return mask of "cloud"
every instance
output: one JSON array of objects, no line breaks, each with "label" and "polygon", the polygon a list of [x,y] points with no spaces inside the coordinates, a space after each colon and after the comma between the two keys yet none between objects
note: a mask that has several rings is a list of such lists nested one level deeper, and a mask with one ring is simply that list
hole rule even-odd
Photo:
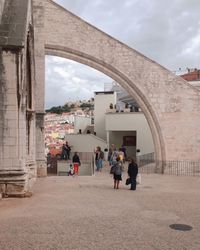
[{"label": "cloud", "polygon": [[104,91],[104,83],[112,82],[113,80],[100,72],[92,68],[73,61],[62,58],[50,56],[46,56],[46,69],[45,73],[46,77],[45,99],[46,107],[47,108],[54,106],[62,105],[68,101],[77,100],[83,100],[83,99],[87,100],[93,97],[95,91]]}]

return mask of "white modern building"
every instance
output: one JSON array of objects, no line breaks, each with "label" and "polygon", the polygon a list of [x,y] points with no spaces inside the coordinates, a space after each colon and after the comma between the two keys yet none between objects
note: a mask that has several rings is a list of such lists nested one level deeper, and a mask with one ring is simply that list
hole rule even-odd
[{"label": "white modern building", "polygon": [[81,115],[83,116],[77,115],[75,115],[74,118],[74,132],[75,134],[82,133],[86,133],[88,127],[91,126],[91,118],[92,120],[91,116]]},{"label": "white modern building", "polygon": [[109,108],[112,103],[113,107],[116,105],[117,99],[116,92],[112,91],[107,91],[105,92],[95,92],[94,105],[94,131],[95,131],[97,136],[105,140],[106,140],[107,137],[106,132],[105,115],[109,109]]},{"label": "white modern building", "polygon": [[[141,155],[148,154],[154,152],[154,146],[152,137],[150,129],[146,119],[142,112],[131,112],[132,108],[126,108],[118,110],[116,109],[118,100],[117,95],[115,91],[103,91],[99,92],[95,92],[94,103],[94,134],[79,134],[79,129],[84,126],[88,125],[88,118],[81,118],[86,119],[85,121],[81,120],[78,121],[78,127],[76,124],[76,118],[75,120],[76,134],[66,135],[65,138],[73,147],[73,151],[84,152],[93,152],[96,147],[99,146],[103,149],[109,148],[111,144],[115,144],[118,149],[123,145],[126,147],[128,156],[135,156],[138,149]],[[124,97],[127,101],[128,99]],[[129,99],[130,106],[131,103]],[[135,102],[132,100],[133,104]],[[123,98],[120,100],[123,101]]]},{"label": "white modern building", "polygon": [[105,116],[105,120],[107,136],[107,141],[109,145],[115,144],[118,149],[123,145],[126,147],[128,156],[136,156],[136,150],[139,150],[141,155],[148,154],[154,152],[154,148],[153,141],[150,129],[146,119],[142,112],[122,112],[118,113],[108,112]]}]

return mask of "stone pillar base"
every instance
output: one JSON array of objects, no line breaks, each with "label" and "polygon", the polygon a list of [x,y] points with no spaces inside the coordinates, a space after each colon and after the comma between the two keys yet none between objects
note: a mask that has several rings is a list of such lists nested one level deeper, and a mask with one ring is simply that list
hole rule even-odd
[{"label": "stone pillar base", "polygon": [[155,169],[155,173],[160,174],[164,174],[164,162],[160,161],[156,161]]},{"label": "stone pillar base", "polygon": [[29,179],[27,174],[25,173],[26,174],[16,176],[11,174],[8,176],[3,177],[3,179],[1,175],[0,182],[0,193],[2,196],[3,197],[28,197],[32,196],[33,193],[32,188],[35,182],[36,178],[33,178]]},{"label": "stone pillar base", "polygon": [[47,166],[45,161],[37,161],[37,177],[47,177]]},{"label": "stone pillar base", "polygon": [[29,197],[33,195],[33,191],[31,189],[27,188],[27,184],[23,182],[19,183],[15,183],[9,182],[10,183],[0,184],[0,190],[2,193],[0,194],[0,198],[9,197]]}]

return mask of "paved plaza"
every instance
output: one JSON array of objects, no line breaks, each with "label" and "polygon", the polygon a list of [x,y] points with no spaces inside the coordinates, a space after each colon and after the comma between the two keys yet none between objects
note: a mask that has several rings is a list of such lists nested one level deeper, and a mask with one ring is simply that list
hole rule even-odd
[{"label": "paved plaza", "polygon": [[[59,177],[56,176],[38,179],[36,183],[34,195],[30,198],[6,198],[0,201],[0,249],[5,250],[18,249],[16,250],[39,249],[44,250],[49,249],[56,250],[54,249],[107,250],[129,250],[136,249],[155,250],[159,249],[196,250],[200,249],[200,178],[194,177],[182,177],[152,174],[148,175],[142,174],[142,184],[138,188],[136,192],[128,190],[128,187],[123,184],[127,176],[124,173],[123,182],[119,190],[114,190],[112,177],[106,172],[101,173],[97,173],[96,176],[80,176],[76,178],[63,176]],[[194,229],[190,231],[175,231],[168,226],[175,223],[191,225]]]}]

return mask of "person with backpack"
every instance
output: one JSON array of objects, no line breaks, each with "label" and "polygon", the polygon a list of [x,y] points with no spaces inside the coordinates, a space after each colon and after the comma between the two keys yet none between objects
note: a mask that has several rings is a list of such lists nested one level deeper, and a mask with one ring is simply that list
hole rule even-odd
[{"label": "person with backpack", "polygon": [[120,157],[118,157],[117,156],[116,161],[113,166],[113,173],[114,185],[114,189],[119,189],[119,183],[122,179],[122,165],[120,161]]},{"label": "person with backpack", "polygon": [[101,151],[101,147],[98,146],[95,152],[95,158],[96,170],[101,172],[103,165],[104,154],[102,150]]},{"label": "person with backpack", "polygon": [[118,156],[118,152],[115,146],[113,148],[112,154],[110,158],[109,165],[110,163],[110,166],[114,165],[115,162],[116,164],[116,159]]}]

